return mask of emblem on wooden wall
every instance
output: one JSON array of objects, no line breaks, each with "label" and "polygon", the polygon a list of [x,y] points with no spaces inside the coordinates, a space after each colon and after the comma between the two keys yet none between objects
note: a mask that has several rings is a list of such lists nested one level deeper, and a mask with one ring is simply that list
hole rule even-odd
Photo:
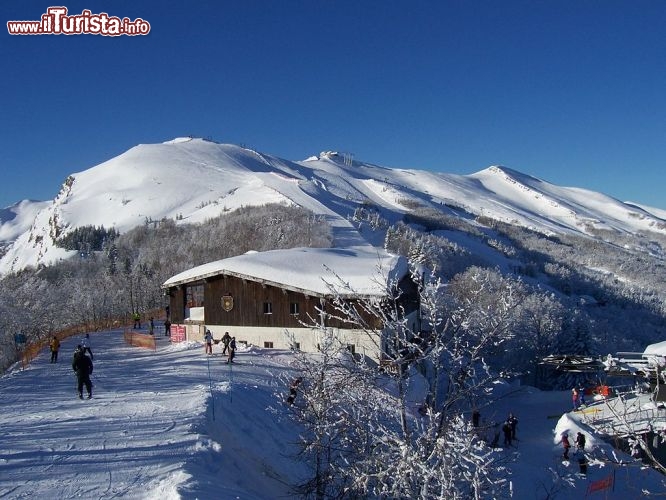
[{"label": "emblem on wooden wall", "polygon": [[230,295],[225,295],[223,296],[222,297],[222,309],[227,312],[231,311],[233,309],[234,301],[232,296]]}]

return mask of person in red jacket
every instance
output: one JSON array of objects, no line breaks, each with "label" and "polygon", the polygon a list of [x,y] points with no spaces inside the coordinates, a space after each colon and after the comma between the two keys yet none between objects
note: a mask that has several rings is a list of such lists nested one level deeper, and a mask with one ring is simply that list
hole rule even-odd
[{"label": "person in red jacket", "polygon": [[571,446],[571,445],[568,439],[568,435],[567,433],[563,433],[562,435],[561,442],[563,446],[564,451],[563,456],[564,459],[567,460],[569,459],[569,450]]}]

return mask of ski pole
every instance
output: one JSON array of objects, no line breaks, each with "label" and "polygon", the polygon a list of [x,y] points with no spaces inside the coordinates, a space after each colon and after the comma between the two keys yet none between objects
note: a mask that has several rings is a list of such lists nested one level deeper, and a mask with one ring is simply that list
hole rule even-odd
[{"label": "ski pole", "polygon": [[230,403],[232,403],[233,382],[233,374],[232,363],[229,363],[229,368],[230,376],[229,374],[230,382],[229,394],[230,396]]},{"label": "ski pole", "polygon": [[213,421],[215,421],[215,404],[213,391],[212,386],[212,381],[210,369],[210,359],[207,355],[207,363],[209,379],[209,388],[211,396],[212,404],[212,413]]}]

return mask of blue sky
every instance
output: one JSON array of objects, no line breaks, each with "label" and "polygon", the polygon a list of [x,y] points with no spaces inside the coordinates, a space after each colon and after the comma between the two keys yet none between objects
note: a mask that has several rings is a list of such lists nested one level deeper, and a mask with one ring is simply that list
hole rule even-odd
[{"label": "blue sky", "polygon": [[[165,1],[63,1],[73,15],[84,10],[151,22],[151,34],[137,37],[69,36],[10,36],[4,27],[0,47],[0,208],[25,198],[52,199],[68,174],[87,169],[140,143],[160,142],[184,135],[208,137],[220,142],[243,144],[286,159],[300,160],[324,150],[352,151],[357,159],[386,166],[469,174],[498,163],[556,184],[589,188],[618,198],[665,208],[666,160],[666,2],[641,0],[558,1],[226,0],[201,2]],[[28,0],[0,4],[2,22],[13,20],[38,20],[53,3]]]}]

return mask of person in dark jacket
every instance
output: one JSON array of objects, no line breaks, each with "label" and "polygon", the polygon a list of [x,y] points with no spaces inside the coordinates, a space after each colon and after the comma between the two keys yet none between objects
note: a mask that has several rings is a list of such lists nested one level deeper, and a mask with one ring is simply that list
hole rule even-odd
[{"label": "person in dark jacket", "polygon": [[91,349],[90,338],[90,336],[87,332],[84,337],[82,339],[80,344],[82,348],[84,354],[87,353],[89,354],[91,360],[94,360],[94,356]]},{"label": "person in dark jacket", "polygon": [[502,430],[504,434],[504,445],[507,446],[511,446],[512,444],[512,432],[511,425],[507,419],[502,426]]},{"label": "person in dark jacket", "polygon": [[511,437],[512,441],[517,440],[516,436],[516,432],[518,420],[516,416],[512,413],[509,413],[509,415],[507,421],[508,421],[511,428]]},{"label": "person in dark jacket", "polygon": [[577,436],[575,442],[577,446],[577,450],[584,452],[585,450],[586,439],[584,434],[578,431]]},{"label": "person in dark jacket", "polygon": [[233,360],[235,356],[236,346],[236,340],[233,336],[229,344],[229,351],[227,363],[233,363]]},{"label": "person in dark jacket", "polygon": [[90,379],[90,375],[93,371],[93,364],[91,359],[86,355],[82,346],[78,345],[73,358],[72,367],[76,374],[77,378],[77,386],[79,398],[83,400],[83,386],[85,385],[88,395],[88,399],[92,398],[92,384]]},{"label": "person in dark jacket", "polygon": [[222,353],[222,355],[226,354],[229,347],[229,344],[231,340],[231,336],[230,336],[229,332],[225,332],[225,333],[221,340],[224,346]]}]

